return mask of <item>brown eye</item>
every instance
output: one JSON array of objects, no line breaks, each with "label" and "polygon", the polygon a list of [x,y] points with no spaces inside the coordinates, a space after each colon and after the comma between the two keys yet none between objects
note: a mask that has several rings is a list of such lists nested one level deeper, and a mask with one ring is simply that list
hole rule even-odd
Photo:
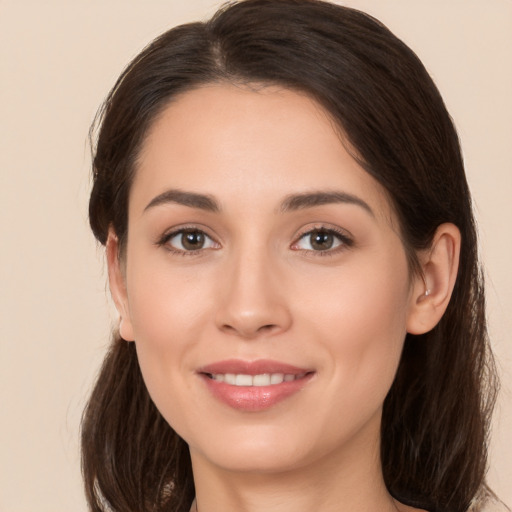
[{"label": "brown eye", "polygon": [[315,230],[309,234],[310,244],[313,250],[317,250],[318,251],[331,249],[334,244],[335,240],[334,236],[331,232],[323,231],[317,231]]},{"label": "brown eye", "polygon": [[191,232],[183,232],[181,235],[181,244],[185,250],[195,250],[203,248],[205,241],[205,237],[203,233],[198,231],[193,231]]},{"label": "brown eye", "polygon": [[165,243],[173,249],[177,251],[187,252],[205,249],[215,248],[216,246],[215,242],[201,230],[188,229],[186,230],[182,230],[175,232],[168,236]]},{"label": "brown eye", "polygon": [[307,232],[300,237],[300,239],[291,247],[294,249],[319,252],[326,252],[331,251],[343,246],[351,247],[353,241],[347,236],[332,229],[318,228]]}]

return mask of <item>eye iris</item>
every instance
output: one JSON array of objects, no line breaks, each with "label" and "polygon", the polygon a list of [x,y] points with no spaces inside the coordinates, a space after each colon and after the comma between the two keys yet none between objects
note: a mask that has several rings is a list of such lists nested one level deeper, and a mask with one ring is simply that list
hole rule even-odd
[{"label": "eye iris", "polygon": [[324,231],[313,231],[310,236],[310,242],[313,249],[318,250],[326,250],[330,249],[333,245],[334,241],[334,237],[331,233]]},{"label": "eye iris", "polygon": [[203,233],[196,231],[191,231],[189,232],[184,232],[182,235],[182,246],[187,250],[194,250],[201,249],[205,242],[205,237]]}]

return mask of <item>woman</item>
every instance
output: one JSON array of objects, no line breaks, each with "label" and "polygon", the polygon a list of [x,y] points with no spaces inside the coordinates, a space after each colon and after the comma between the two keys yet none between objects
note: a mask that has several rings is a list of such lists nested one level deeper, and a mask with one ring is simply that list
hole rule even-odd
[{"label": "woman", "polygon": [[222,9],[211,21],[177,27],[158,38],[129,65],[110,94],[102,112],[94,158],[94,184],[89,205],[92,232],[106,248],[111,291],[121,320],[85,414],[83,426],[83,464],[87,495],[92,510],[252,511],[325,510],[433,511],[501,510],[485,486],[486,438],[497,382],[486,333],[483,285],[477,258],[475,226],[457,136],[437,89],[416,56],[376,20],[358,11],[312,0],[248,0]]}]

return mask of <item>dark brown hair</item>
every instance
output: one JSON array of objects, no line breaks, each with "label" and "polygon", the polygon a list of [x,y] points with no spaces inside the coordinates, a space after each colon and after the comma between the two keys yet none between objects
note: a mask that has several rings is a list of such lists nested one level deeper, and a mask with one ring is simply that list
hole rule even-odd
[{"label": "dark brown hair", "polygon": [[[177,94],[211,82],[273,84],[304,92],[313,98],[329,112],[357,154],[361,166],[386,188],[399,220],[402,238],[413,270],[417,268],[416,251],[430,246],[435,229],[443,222],[455,223],[462,235],[460,266],[451,301],[443,318],[433,330],[421,336],[407,335],[396,378],[384,404],[381,438],[382,467],[389,492],[400,501],[432,511],[463,512],[484,482],[488,425],[497,386],[493,361],[488,345],[485,316],[483,281],[477,258],[477,242],[470,195],[466,181],[457,134],[436,87],[416,55],[377,20],[362,12],[315,0],[248,0],[228,5],[207,22],[178,26],[159,37],[138,55],[119,78],[100,112],[93,164],[93,187],[90,200],[90,224],[97,239],[104,245],[112,225],[122,245],[126,242],[128,219],[128,197],[139,149],[153,120]],[[82,430],[83,470],[88,501],[92,511],[187,511],[195,493],[187,445],[167,424],[153,404],[142,379],[133,343],[126,343],[116,334],[84,414]]]}]

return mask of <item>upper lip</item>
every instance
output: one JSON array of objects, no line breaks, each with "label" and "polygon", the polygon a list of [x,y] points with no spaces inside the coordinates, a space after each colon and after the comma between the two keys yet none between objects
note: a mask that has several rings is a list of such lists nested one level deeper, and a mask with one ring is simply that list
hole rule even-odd
[{"label": "upper lip", "polygon": [[198,373],[209,374],[242,374],[249,375],[272,374],[280,373],[285,374],[298,375],[308,373],[313,370],[299,367],[285,363],[273,360],[266,360],[262,359],[253,361],[247,361],[235,359],[229,359],[212,363],[199,368]]}]

